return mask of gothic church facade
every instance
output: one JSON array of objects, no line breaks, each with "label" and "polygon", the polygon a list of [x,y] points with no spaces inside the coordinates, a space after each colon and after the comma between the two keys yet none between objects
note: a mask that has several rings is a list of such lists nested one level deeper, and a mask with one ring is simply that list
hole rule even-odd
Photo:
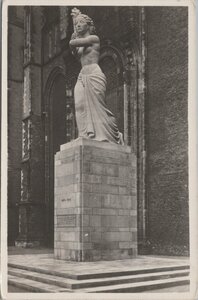
[{"label": "gothic church facade", "polygon": [[[123,133],[125,142],[136,157],[137,194],[138,254],[189,255],[188,169],[188,7],[109,7],[100,7],[80,6],[82,13],[89,15],[94,21],[101,43],[100,65],[107,78],[106,103],[116,117],[120,131]],[[62,144],[66,143],[77,137],[77,132],[75,119],[73,90],[80,68],[79,62],[72,56],[68,46],[73,28],[70,14],[72,7],[66,6],[25,6],[10,6],[8,10],[8,181],[8,245],[53,247],[54,217],[54,156]]]}]

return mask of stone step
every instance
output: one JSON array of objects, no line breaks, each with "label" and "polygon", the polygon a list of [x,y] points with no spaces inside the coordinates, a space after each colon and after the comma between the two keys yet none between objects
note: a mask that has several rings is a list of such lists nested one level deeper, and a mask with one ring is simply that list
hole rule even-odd
[{"label": "stone step", "polygon": [[125,283],[129,283],[149,281],[163,279],[173,278],[178,277],[185,277],[190,273],[186,270],[176,271],[169,271],[153,273],[139,274],[134,275],[120,276],[109,278],[110,277],[104,278],[93,279],[79,280],[69,279],[63,278],[48,274],[38,274],[40,273],[30,271],[17,269],[13,268],[9,268],[8,274],[12,276],[18,277],[25,278],[36,281],[59,286],[60,287],[71,289],[78,289],[90,287],[94,287],[112,285],[120,284]]},{"label": "stone step", "polygon": [[103,287],[105,286],[99,287],[95,287],[82,289],[78,289],[77,291],[83,293],[125,293],[134,292],[132,293],[138,292],[138,293],[142,292],[171,287],[175,287],[182,286],[186,285],[190,283],[189,277],[182,277],[180,278],[172,278],[160,280],[151,281],[134,283],[130,283],[114,285]]},{"label": "stone step", "polygon": [[16,287],[26,291],[36,293],[34,292],[43,293],[58,293],[62,292],[67,293],[67,292],[71,292],[73,291],[66,288],[62,288],[56,285],[49,284],[29,279],[22,277],[15,276],[11,275],[9,275],[8,280],[8,285]]},{"label": "stone step", "polygon": [[52,275],[65,278],[75,279],[79,280],[90,279],[102,278],[117,277],[130,275],[134,275],[152,273],[162,272],[166,271],[170,271],[189,270],[189,267],[190,268],[188,264],[171,266],[155,267],[151,268],[142,266],[142,268],[138,267],[135,269],[131,270],[131,268],[127,270],[123,270],[117,271],[112,270],[107,272],[101,271],[102,272],[92,273],[94,272],[80,274],[70,273],[52,270],[36,267],[22,265],[13,263],[9,263],[8,265],[9,267],[24,270],[26,270],[39,273],[39,274],[43,274]]}]

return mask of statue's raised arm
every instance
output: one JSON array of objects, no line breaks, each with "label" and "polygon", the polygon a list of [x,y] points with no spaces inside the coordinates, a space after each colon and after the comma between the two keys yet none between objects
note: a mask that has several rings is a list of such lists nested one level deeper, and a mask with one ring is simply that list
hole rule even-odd
[{"label": "statue's raised arm", "polygon": [[73,20],[74,32],[69,43],[72,53],[80,60],[82,68],[77,81],[74,92],[75,104],[75,112],[79,136],[100,141],[105,141],[119,144],[123,144],[122,134],[119,132],[114,115],[108,109],[105,103],[106,79],[98,64],[100,52],[100,41],[95,31],[95,27],[92,19],[86,15],[82,14],[77,8],[73,8],[71,13]]}]

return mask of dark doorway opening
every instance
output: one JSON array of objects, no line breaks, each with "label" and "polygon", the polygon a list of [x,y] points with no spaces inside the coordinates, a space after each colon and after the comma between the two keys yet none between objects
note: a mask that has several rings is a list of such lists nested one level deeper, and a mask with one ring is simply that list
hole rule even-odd
[{"label": "dark doorway opening", "polygon": [[66,142],[66,106],[65,83],[65,79],[62,74],[58,74],[54,80],[51,88],[49,98],[50,96],[49,107],[49,132],[48,136],[49,154],[49,176],[48,185],[49,183],[48,190],[48,220],[47,225],[49,234],[48,239],[48,246],[53,248],[54,244],[54,157],[56,153],[60,150],[60,146]]}]

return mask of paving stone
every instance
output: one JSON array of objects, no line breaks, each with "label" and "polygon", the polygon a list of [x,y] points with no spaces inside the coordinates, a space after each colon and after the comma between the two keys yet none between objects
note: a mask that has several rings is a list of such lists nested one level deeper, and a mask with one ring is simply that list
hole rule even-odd
[{"label": "paving stone", "polygon": [[[30,267],[32,266],[49,269],[49,270],[53,271],[54,269],[60,272],[67,273],[72,270],[77,274],[82,272],[84,273],[89,269],[90,275],[96,273],[104,268],[107,271],[111,270],[112,267],[118,271],[122,268],[122,271],[127,270],[147,270],[148,268],[152,269],[160,267],[171,267],[175,266],[180,267],[180,266],[189,265],[189,257],[173,256],[166,257],[164,256],[145,256],[141,255],[131,260],[119,261],[112,261],[90,262],[88,263],[84,262],[78,263],[62,262],[58,261],[54,258],[54,254],[49,252],[49,249],[45,249],[45,253],[40,253],[33,249],[29,249],[26,251],[26,255],[22,254],[8,255],[8,263],[16,264],[20,264],[22,266]],[[25,250],[24,248],[20,251]]]}]

